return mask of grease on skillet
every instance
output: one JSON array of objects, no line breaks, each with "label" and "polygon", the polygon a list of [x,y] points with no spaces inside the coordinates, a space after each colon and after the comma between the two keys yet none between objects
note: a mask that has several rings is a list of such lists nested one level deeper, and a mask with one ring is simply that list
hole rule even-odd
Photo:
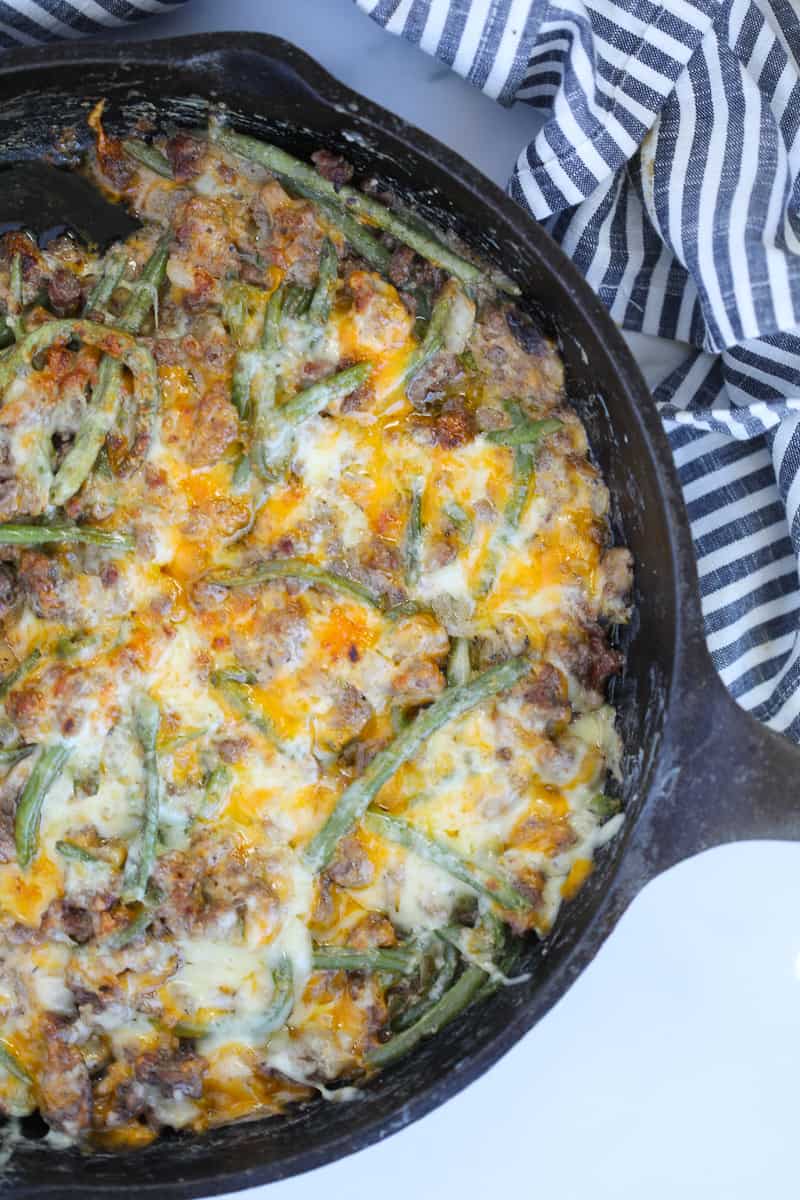
[{"label": "grease on skillet", "polygon": [[622,664],[607,631],[628,618],[629,552],[609,545],[607,488],[588,459],[584,429],[567,402],[557,350],[486,269],[414,222],[399,228],[348,199],[352,168],[326,151],[315,156],[316,177],[281,159],[281,177],[234,151],[223,131],[124,144],[104,133],[98,108],[89,176],[145,221],[143,229],[101,259],[66,238],[41,249],[19,232],[0,242],[0,294],[12,343],[0,358],[0,602],[4,671],[0,691],[0,1107],[12,1117],[38,1109],[53,1129],[95,1148],[145,1145],[164,1127],[190,1130],[275,1113],[311,1092],[355,1085],[512,975],[519,937],[545,934],[622,818],[606,795],[619,748],[605,682]]}]

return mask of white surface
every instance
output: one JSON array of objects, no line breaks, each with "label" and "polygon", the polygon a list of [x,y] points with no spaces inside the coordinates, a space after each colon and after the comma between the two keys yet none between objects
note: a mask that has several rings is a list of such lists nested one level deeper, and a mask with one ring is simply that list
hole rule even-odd
[{"label": "white surface", "polygon": [[[720,849],[681,865],[645,889],[595,961],[554,1011],[492,1071],[450,1103],[386,1142],[306,1176],[238,1195],[283,1200],[316,1200],[321,1195],[388,1200],[457,1196],[462,1200],[499,1196],[607,1200],[744,1200],[773,1194],[796,1196],[797,1080],[800,1069],[800,847],[769,843]],[[523,109],[502,110],[413,48],[382,32],[344,0],[196,0],[184,10],[142,27],[140,37],[219,29],[256,29],[293,39],[348,84],[429,130],[502,183],[537,118]],[[633,342],[652,383],[680,356],[680,351],[640,337]]]}]

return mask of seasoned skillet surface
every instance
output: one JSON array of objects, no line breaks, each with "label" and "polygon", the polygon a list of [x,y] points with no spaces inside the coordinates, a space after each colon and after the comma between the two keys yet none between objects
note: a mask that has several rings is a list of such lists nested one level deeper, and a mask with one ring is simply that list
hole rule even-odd
[{"label": "seasoned skillet surface", "polygon": [[321,150],[309,200],[307,175],[218,130],[213,143],[189,134],[123,144],[105,134],[98,109],[91,178],[145,221],[142,231],[100,259],[66,238],[41,251],[22,233],[4,238],[0,290],[13,343],[1,363],[3,601],[5,641],[3,831],[0,872],[4,989],[2,1104],[11,1115],[39,1109],[53,1129],[100,1147],[141,1146],[164,1128],[191,1130],[281,1110],[291,1101],[378,1070],[487,991],[508,983],[519,935],[544,933],[590,871],[594,852],[619,826],[605,777],[618,771],[618,741],[603,685],[621,664],[606,629],[628,617],[629,553],[609,547],[607,488],[588,459],[585,431],[565,398],[561,363],[552,343],[512,305],[506,282],[396,213],[385,233],[313,191],[350,184],[350,164]]}]

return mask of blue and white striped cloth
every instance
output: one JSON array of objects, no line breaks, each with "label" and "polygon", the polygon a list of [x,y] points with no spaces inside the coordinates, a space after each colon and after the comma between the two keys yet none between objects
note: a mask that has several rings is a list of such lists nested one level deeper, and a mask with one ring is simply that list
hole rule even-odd
[{"label": "blue and white striped cloth", "polygon": [[170,12],[186,0],[0,0],[0,50],[19,45],[33,45],[120,29],[130,22],[146,17]]},{"label": "blue and white striped cloth", "polygon": [[708,641],[718,671],[739,702],[764,721],[800,741],[800,429],[800,6],[785,0],[480,0],[356,0],[371,17],[436,56],[501,103],[523,102],[544,112],[544,125],[517,160],[509,189],[560,241],[623,328],[690,343],[691,355],[655,390],[683,485],[695,543]]}]

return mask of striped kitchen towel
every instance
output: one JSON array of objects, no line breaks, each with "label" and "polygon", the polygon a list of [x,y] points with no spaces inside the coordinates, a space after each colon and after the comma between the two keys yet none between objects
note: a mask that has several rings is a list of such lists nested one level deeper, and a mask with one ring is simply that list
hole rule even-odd
[{"label": "striped kitchen towel", "polygon": [[685,362],[654,393],[671,441],[692,525],[709,647],[720,674],[739,702],[764,721],[800,741],[800,244],[800,7],[787,0],[477,0],[355,0],[374,19],[433,54],[501,103],[523,102],[542,111],[545,124],[518,157],[509,189],[560,241],[623,328],[687,342],[692,349]]},{"label": "striped kitchen towel", "polygon": [[186,0],[0,0],[0,50],[17,45],[32,45],[93,34],[122,27],[131,21],[171,11]]}]

